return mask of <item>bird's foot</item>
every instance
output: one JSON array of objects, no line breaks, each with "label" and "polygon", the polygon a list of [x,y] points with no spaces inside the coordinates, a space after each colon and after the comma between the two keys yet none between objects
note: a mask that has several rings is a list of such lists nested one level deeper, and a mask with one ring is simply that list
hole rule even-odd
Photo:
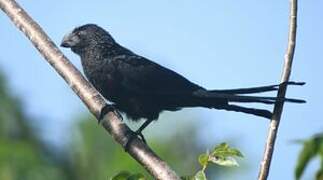
[{"label": "bird's foot", "polygon": [[146,140],[144,136],[141,131],[138,130],[134,132],[132,131],[130,131],[128,135],[128,139],[124,145],[124,148],[127,153],[128,149],[129,151],[130,145],[135,138],[139,138],[140,139],[146,144],[147,144]]},{"label": "bird's foot", "polygon": [[108,105],[106,105],[102,108],[98,119],[98,123],[100,124],[106,114],[110,112],[114,112],[119,119],[123,120],[122,116],[118,110],[116,110],[116,108],[112,105],[106,104]]}]

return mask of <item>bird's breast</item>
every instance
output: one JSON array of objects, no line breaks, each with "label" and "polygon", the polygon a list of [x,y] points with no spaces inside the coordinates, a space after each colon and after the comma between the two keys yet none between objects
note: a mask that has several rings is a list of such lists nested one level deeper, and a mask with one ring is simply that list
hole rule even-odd
[{"label": "bird's breast", "polygon": [[106,77],[99,78],[95,78],[92,80],[95,87],[105,98],[111,101],[115,101],[115,99],[118,95],[118,91],[119,87],[117,80],[115,79],[110,75],[106,75]]}]

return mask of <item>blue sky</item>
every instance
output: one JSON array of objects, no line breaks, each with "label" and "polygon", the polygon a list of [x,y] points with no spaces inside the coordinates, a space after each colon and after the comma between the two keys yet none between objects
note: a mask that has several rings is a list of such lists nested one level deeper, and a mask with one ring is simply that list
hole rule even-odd
[{"label": "blue sky", "polygon": [[[180,73],[192,81],[210,89],[216,89],[255,86],[278,83],[280,78],[288,31],[288,1],[258,1],[254,0],[239,2],[231,0],[223,1],[199,1],[187,0],[169,1],[130,0],[118,1],[39,1],[32,3],[26,0],[18,1],[44,29],[55,42],[59,44],[64,34],[70,31],[75,27],[87,23],[96,23],[108,30],[118,42],[139,54],[151,59]],[[307,138],[315,133],[322,132],[322,117],[320,113],[322,105],[323,95],[321,78],[323,77],[322,49],[323,29],[322,21],[323,15],[323,1],[299,1],[298,37],[295,58],[291,80],[304,81],[308,84],[304,87],[292,87],[288,89],[287,96],[292,97],[305,98],[308,104],[302,105],[286,104],[283,115],[271,171],[270,179],[293,179],[293,171],[300,146],[290,143],[295,139]],[[85,107],[64,82],[48,65],[20,32],[16,30],[10,21],[1,12],[0,19],[0,65],[7,75],[9,83],[13,92],[22,97],[27,111],[30,115],[42,121],[34,124],[40,124],[47,139],[54,142],[59,142],[61,138],[66,137],[71,124],[70,120],[80,112],[86,112]],[[202,116],[203,120],[196,123],[201,132],[203,138],[224,141],[229,137],[236,137],[238,146],[246,155],[246,160],[251,161],[248,171],[244,172],[238,176],[244,179],[255,179],[262,156],[269,121],[243,114],[198,108],[191,111]],[[63,51],[77,67],[81,68],[78,57],[65,48]],[[163,120],[153,124],[148,131],[158,131],[158,126],[164,123],[171,123],[162,115]],[[312,167],[307,173],[307,178],[314,172]],[[185,115],[186,111],[178,112]],[[310,166],[315,167],[317,162]]]}]

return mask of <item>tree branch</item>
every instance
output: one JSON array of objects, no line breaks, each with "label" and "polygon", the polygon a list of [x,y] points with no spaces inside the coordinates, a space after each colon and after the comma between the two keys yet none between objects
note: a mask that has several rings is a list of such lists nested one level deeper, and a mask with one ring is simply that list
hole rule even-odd
[{"label": "tree branch", "polygon": [[[86,79],[81,74],[70,62],[63,54],[35,21],[13,0],[0,0],[0,7],[14,23],[18,29],[20,29],[29,39],[42,55],[48,62],[68,84],[77,95],[78,95],[89,110],[96,118],[100,117],[101,110],[107,105],[104,99]],[[156,179],[161,179],[168,180],[179,179],[175,172],[163,161],[145,144],[137,138],[130,142],[128,153],[136,160],[145,167],[148,172]],[[117,142],[123,145],[127,142],[129,138],[127,135],[131,130],[119,119],[117,114],[113,111],[109,111],[104,117],[102,121],[102,125],[112,136]]]},{"label": "tree branch", "polygon": [[[287,86],[284,82],[288,82],[291,72],[292,64],[295,50],[296,40],[297,16],[297,0],[290,0],[290,8],[289,27],[288,44],[284,59],[284,64],[283,71],[281,79],[282,84],[279,88],[278,92],[277,97],[284,98],[287,90]],[[274,107],[273,114],[270,124],[269,129],[267,140],[266,142],[264,154],[259,173],[258,180],[266,180],[268,176],[274,148],[276,138],[280,121],[284,103],[283,101],[277,101]]]}]

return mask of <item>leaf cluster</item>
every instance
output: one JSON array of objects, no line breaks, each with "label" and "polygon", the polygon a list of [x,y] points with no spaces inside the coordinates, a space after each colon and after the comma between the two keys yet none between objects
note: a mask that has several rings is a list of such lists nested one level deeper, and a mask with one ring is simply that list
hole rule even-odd
[{"label": "leaf cluster", "polygon": [[297,163],[295,170],[295,178],[298,180],[300,179],[305,169],[311,160],[316,157],[319,156],[321,160],[321,164],[319,169],[317,170],[316,177],[317,180],[323,180],[323,134],[318,134],[313,137],[304,141],[300,141],[303,145],[303,147],[300,154],[299,155]]}]

